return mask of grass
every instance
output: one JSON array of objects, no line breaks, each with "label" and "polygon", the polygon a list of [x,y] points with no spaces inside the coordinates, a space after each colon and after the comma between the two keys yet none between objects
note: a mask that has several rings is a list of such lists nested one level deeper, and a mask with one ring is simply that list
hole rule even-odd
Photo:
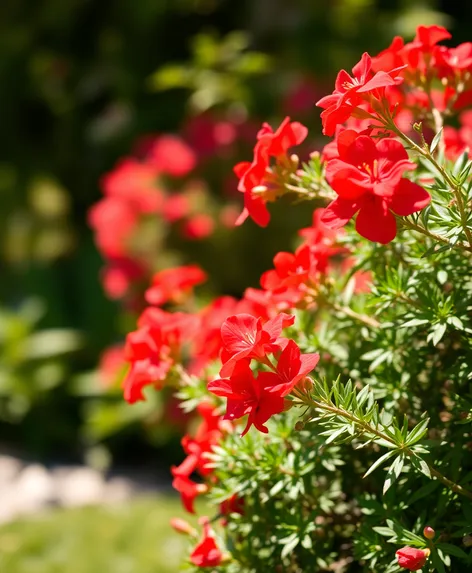
[{"label": "grass", "polygon": [[0,527],[0,573],[176,573],[187,553],[188,543],[186,538],[174,532],[169,525],[170,518],[184,515],[178,498],[161,496],[140,498],[120,505],[104,507],[91,507],[51,511],[34,517],[24,518]]}]

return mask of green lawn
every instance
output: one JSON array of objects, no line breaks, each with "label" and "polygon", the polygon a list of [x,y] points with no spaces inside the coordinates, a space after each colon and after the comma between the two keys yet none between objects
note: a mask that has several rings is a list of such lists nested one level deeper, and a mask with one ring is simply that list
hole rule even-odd
[{"label": "green lawn", "polygon": [[188,549],[188,540],[171,529],[169,519],[175,516],[184,516],[179,499],[172,497],[146,497],[120,505],[108,507],[92,507],[64,510],[54,510],[42,515],[22,519],[0,527],[0,573],[174,573],[179,571],[179,566]]}]

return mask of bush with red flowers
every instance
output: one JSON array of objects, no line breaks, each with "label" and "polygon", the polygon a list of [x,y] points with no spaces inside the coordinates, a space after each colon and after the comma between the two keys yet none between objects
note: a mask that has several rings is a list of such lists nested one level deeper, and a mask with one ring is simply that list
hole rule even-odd
[{"label": "bush with red flowers", "polygon": [[[396,37],[389,48],[374,57],[365,53],[350,74],[343,70],[337,76],[334,92],[319,101],[324,132],[335,139],[304,162],[296,154],[309,129],[287,117],[277,127],[264,124],[256,136],[253,158],[235,167],[244,206],[236,225],[251,217],[260,227],[269,225],[271,204],[286,195],[304,203],[313,214],[313,226],[300,229],[297,247],[276,254],[272,267],[262,274],[259,288],[249,287],[239,299],[224,295],[201,303],[193,289],[207,278],[204,270],[192,265],[158,271],[151,280],[136,329],[127,336],[124,354],[129,365],[122,385],[127,402],[145,402],[164,387],[175,390],[185,412],[194,412],[201,423],[181,439],[185,458],[170,470],[185,509],[193,514],[202,495],[214,514],[200,518],[202,537],[185,521],[174,521],[174,527],[194,541],[187,567],[232,573],[269,571],[304,572],[411,571],[460,573],[472,569],[470,539],[472,531],[472,279],[472,162],[470,158],[467,107],[472,100],[472,60],[468,43],[454,48],[441,44],[451,36],[442,26],[420,26],[411,43]],[[115,256],[128,256],[122,248],[138,213],[163,214],[162,204],[148,195],[148,171],[141,165],[132,196],[117,191],[112,199],[129,203],[114,235],[94,212],[98,241]],[[158,159],[161,144],[152,146],[150,166],[163,172],[178,146],[172,139],[172,152]],[[172,161],[172,176],[183,176]],[[191,164],[188,154],[179,166]]]}]

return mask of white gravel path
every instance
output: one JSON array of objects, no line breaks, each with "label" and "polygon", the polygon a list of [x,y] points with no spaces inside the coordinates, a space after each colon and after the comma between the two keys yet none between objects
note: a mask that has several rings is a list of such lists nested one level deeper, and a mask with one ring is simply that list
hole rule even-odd
[{"label": "white gravel path", "polygon": [[52,507],[76,507],[86,505],[108,504],[119,503],[141,493],[162,491],[168,488],[168,484],[155,481],[148,475],[119,474],[108,477],[97,470],[84,466],[56,466],[50,469],[40,463],[28,463],[7,455],[0,455],[0,523],[4,523],[21,516],[44,511]]}]

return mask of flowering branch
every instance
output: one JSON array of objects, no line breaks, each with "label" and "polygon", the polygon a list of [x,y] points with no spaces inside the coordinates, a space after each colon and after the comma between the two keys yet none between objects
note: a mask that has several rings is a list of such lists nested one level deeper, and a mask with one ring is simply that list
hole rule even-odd
[{"label": "flowering branch", "polygon": [[[427,430],[427,419],[419,423],[409,434],[405,423],[403,429],[398,428],[395,420],[390,420],[389,427],[381,422],[377,404],[374,400],[372,392],[367,385],[359,394],[353,388],[350,380],[346,386],[342,386],[337,379],[329,389],[327,384],[314,383],[311,394],[298,389],[294,391],[295,401],[309,407],[313,411],[320,411],[322,416],[310,418],[328,426],[333,422],[328,433],[330,437],[329,442],[333,441],[333,436],[338,437],[345,433],[353,434],[350,428],[353,423],[359,430],[358,437],[362,437],[369,442],[374,440],[378,444],[385,447],[395,449],[381,458],[384,462],[395,454],[410,459],[413,466],[429,477],[435,477],[447,487],[456,493],[472,500],[472,492],[446,477],[433,466],[417,454],[427,452],[422,447],[415,445],[425,434]],[[352,424],[338,426],[337,418],[346,420]],[[377,461],[368,471],[367,475],[381,464]],[[365,403],[366,411],[361,410]],[[397,478],[401,470],[397,472]]]},{"label": "flowering branch", "polygon": [[434,234],[419,226],[415,226],[414,230],[422,233],[441,242],[446,243],[451,246],[455,246],[472,253],[472,232],[467,223],[468,218],[461,192],[461,186],[454,182],[442,165],[437,161],[428,148],[424,148],[415,143],[413,140],[399,129],[394,122],[392,117],[387,118],[386,127],[394,132],[414,150],[419,154],[430,162],[437,170],[443,176],[444,180],[451,189],[454,195],[461,219],[462,226],[467,237],[468,245],[461,243],[452,244],[446,239]]}]

